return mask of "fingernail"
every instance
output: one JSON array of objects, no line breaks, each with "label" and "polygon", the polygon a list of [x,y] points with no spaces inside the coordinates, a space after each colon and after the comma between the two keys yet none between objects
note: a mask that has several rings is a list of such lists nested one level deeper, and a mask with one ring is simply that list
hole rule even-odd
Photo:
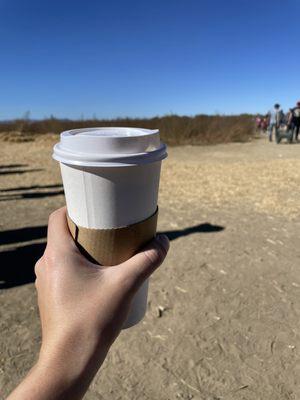
[{"label": "fingernail", "polygon": [[163,234],[160,234],[156,236],[156,240],[159,242],[166,252],[167,253],[169,249],[169,240],[167,236]]}]

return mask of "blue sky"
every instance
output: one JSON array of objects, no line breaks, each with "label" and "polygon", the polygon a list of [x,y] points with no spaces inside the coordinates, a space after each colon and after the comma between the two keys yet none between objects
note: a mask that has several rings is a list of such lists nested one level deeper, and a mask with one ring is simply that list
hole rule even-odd
[{"label": "blue sky", "polygon": [[285,108],[300,100],[300,77],[299,24],[300,0],[202,0],[103,1],[35,0],[0,0],[0,119],[20,117],[29,109],[33,118],[43,118],[52,114],[58,117],[79,118],[88,118],[95,115],[99,118],[111,118],[119,116],[144,117],[174,113],[188,115],[200,113],[213,113],[232,114],[244,112],[263,112],[279,101]]}]

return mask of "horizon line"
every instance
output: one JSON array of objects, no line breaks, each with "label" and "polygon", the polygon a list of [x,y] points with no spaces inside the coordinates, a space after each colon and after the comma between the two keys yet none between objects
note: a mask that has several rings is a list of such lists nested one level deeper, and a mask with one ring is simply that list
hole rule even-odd
[{"label": "horizon line", "polygon": [[31,118],[25,116],[6,119],[0,119],[0,123],[8,123],[18,121],[36,122],[48,120],[71,121],[103,121],[126,120],[126,119],[133,120],[149,120],[158,118],[159,119],[168,117],[193,118],[201,116],[216,117],[220,116],[221,117],[232,116],[230,117],[246,115],[252,116],[259,115],[263,115],[267,114],[258,112],[254,113],[249,112],[233,113],[222,113],[216,112],[214,113],[210,113],[188,114],[182,114],[170,113],[161,115],[147,116],[149,117],[143,116],[139,117],[137,116],[133,117],[133,116],[102,117],[93,116],[84,118],[84,116],[76,118],[64,117],[55,117],[54,115],[46,116],[42,118]]}]

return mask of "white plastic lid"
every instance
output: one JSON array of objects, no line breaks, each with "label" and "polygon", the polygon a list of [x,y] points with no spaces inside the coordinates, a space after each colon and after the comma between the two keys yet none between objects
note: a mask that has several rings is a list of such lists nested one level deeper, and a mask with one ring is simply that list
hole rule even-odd
[{"label": "white plastic lid", "polygon": [[92,167],[109,167],[137,165],[159,161],[167,157],[166,145],[160,141],[159,130],[152,130],[137,128],[111,127],[103,128],[90,128],[70,130],[61,133],[60,138],[60,142],[55,145],[53,151],[53,158],[58,161],[67,164],[72,165]]}]

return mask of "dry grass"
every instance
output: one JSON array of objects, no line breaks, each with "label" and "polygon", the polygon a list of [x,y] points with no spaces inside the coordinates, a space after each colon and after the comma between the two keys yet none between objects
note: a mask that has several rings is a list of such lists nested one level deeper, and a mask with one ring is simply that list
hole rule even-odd
[{"label": "dry grass", "polygon": [[129,119],[131,118],[108,120],[62,120],[54,118],[36,121],[23,119],[5,122],[0,122],[0,130],[2,138],[9,141],[24,141],[33,140],[36,134],[53,133],[57,134],[65,130],[88,127],[103,126],[108,126],[141,127],[152,129],[158,128],[161,132],[162,140],[169,145],[183,145],[187,144],[198,145],[248,141],[254,136],[254,129],[253,118],[251,115],[221,116],[217,115],[213,116],[199,115],[193,117],[170,115],[171,116],[157,117],[149,119]]},{"label": "dry grass", "polygon": [[201,160],[201,153],[198,161],[192,160],[186,160],[180,163],[180,169],[178,160],[171,159],[167,161],[168,165],[163,170],[160,194],[163,201],[168,202],[168,207],[175,211],[184,207],[186,214],[193,213],[195,209],[208,210],[231,209],[233,213],[242,206],[246,209],[273,216],[278,216],[293,220],[299,216],[300,210],[300,204],[298,198],[300,180],[299,175],[300,162],[297,158],[283,159],[252,160],[245,155],[244,161],[231,159],[226,162],[217,158],[216,154],[212,152],[210,160]]}]

